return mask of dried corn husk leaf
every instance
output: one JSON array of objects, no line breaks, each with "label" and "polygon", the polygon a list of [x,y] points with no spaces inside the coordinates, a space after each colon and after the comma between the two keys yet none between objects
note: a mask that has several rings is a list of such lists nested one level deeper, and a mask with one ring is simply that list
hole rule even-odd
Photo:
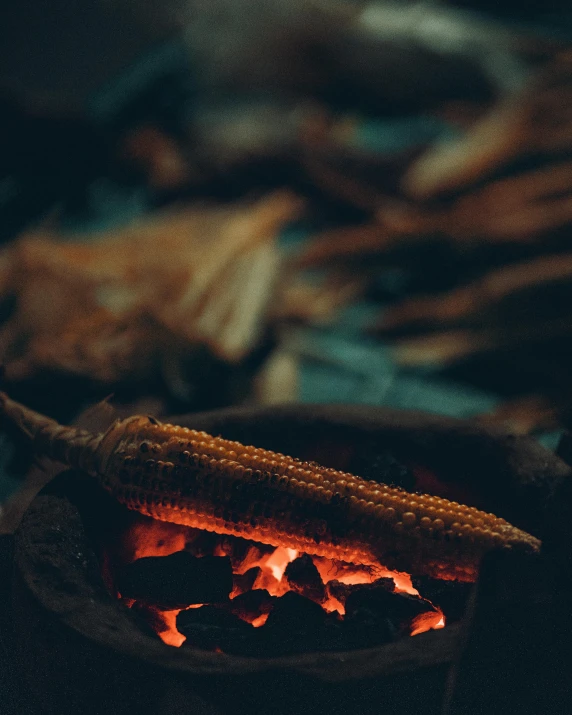
[{"label": "dried corn husk leaf", "polygon": [[280,404],[298,402],[300,395],[300,357],[294,353],[279,347],[270,356],[256,377],[254,385],[254,398],[258,404]]},{"label": "dried corn husk leaf", "polygon": [[330,230],[317,235],[311,239],[295,260],[297,266],[305,268],[362,257],[364,255],[382,252],[394,246],[404,239],[405,234],[395,231],[391,231],[377,223],[373,223]]},{"label": "dried corn husk leaf", "polygon": [[399,363],[408,365],[429,364],[448,364],[478,353],[512,349],[534,344],[542,345],[549,340],[572,336],[572,314],[569,309],[572,292],[572,254],[557,254],[538,258],[492,271],[470,284],[441,295],[432,295],[408,300],[388,309],[378,325],[377,334],[388,337],[408,333],[412,336],[396,340],[395,357]]},{"label": "dried corn husk leaf", "polygon": [[44,366],[84,374],[109,382],[128,374],[144,374],[173,346],[200,344],[208,346],[221,360],[238,361],[255,345],[278,277],[280,261],[276,238],[281,228],[301,210],[300,200],[288,193],[277,193],[257,201],[229,206],[186,207],[162,213],[123,229],[88,240],[64,240],[57,235],[40,233],[24,236],[5,251],[0,264],[9,267],[3,273],[3,295],[14,294],[17,302],[16,313],[0,331],[0,347],[10,370],[20,377]]},{"label": "dried corn husk leaf", "polygon": [[270,316],[272,322],[292,320],[298,320],[309,324],[324,323],[330,321],[339,309],[352,302],[362,294],[367,282],[367,277],[355,275],[350,271],[329,271],[324,277],[316,278],[302,273],[292,272],[283,282]]},{"label": "dried corn husk leaf", "polygon": [[519,93],[509,95],[474,125],[464,138],[433,147],[411,166],[403,180],[403,186],[408,194],[419,199],[426,199],[457,190],[477,181],[518,157],[530,155],[540,152],[556,152],[570,149],[572,142],[572,53],[564,51],[533,77]]},{"label": "dried corn husk leaf", "polygon": [[472,316],[478,316],[492,309],[504,299],[516,293],[562,280],[572,280],[572,254],[556,254],[541,257],[528,261],[503,267],[492,271],[475,281],[469,284],[440,295],[430,295],[419,298],[410,299],[386,310],[380,325],[384,330],[406,327],[409,323],[432,325],[445,325],[466,321]]}]

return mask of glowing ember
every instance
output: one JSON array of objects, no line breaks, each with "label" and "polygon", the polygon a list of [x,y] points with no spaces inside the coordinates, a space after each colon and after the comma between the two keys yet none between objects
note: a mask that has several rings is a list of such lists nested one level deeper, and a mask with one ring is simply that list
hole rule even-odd
[{"label": "glowing ember", "polygon": [[158,634],[165,643],[172,646],[180,647],[186,639],[177,629],[176,624],[176,619],[181,610],[162,611],[162,614],[164,621],[165,630],[161,630]]},{"label": "glowing ember", "polygon": [[[216,556],[228,556],[232,559],[234,576],[242,576],[252,569],[260,569],[250,590],[266,590],[271,597],[280,597],[292,589],[286,574],[287,566],[301,555],[297,550],[280,547],[270,550],[262,545],[236,538],[220,538],[202,531],[142,517],[132,522],[124,533],[120,543],[115,545],[115,558],[125,564],[146,556],[166,556],[181,550],[187,550],[197,556],[204,556],[207,552]],[[348,585],[371,584],[382,578],[391,578],[395,585],[395,592],[420,597],[418,590],[414,588],[409,574],[390,571],[383,567],[373,567],[336,561],[323,557],[312,556],[312,561],[325,588],[321,598],[313,597],[327,613],[337,612],[341,618],[345,613],[344,604],[330,593],[327,585],[334,581]],[[180,610],[156,611],[151,625],[166,644],[179,647],[187,638],[177,630],[176,620]],[[409,635],[414,636],[432,629],[444,628],[445,618],[441,610],[437,608],[415,616],[410,624]],[[268,611],[257,614],[240,614],[241,618],[257,628],[265,624],[269,616]],[[236,585],[230,595],[231,600],[245,592]],[[195,604],[187,608],[201,608],[202,604]],[[129,607],[134,603],[124,601]]]},{"label": "glowing ember", "polygon": [[251,625],[255,627],[259,627],[263,625],[267,621],[269,614],[261,614],[261,615],[254,619],[251,623]]},{"label": "glowing ember", "polygon": [[298,558],[299,552],[293,549],[278,547],[266,562],[265,564],[266,568],[269,568],[276,581],[280,582],[283,577],[285,571],[288,564]]},{"label": "glowing ember", "polygon": [[150,556],[165,556],[184,550],[192,529],[183,529],[178,525],[160,521],[145,517],[137,517],[130,525],[124,537],[119,545],[118,556],[122,562],[129,563],[138,559]]},{"label": "glowing ember", "polygon": [[410,635],[413,636],[417,635],[432,629],[442,629],[445,625],[445,619],[443,614],[441,611],[431,612],[423,613],[414,618],[411,625],[412,629]]}]

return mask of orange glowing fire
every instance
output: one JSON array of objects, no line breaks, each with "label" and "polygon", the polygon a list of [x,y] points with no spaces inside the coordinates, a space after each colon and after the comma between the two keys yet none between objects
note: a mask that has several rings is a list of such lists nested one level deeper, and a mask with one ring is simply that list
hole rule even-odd
[{"label": "orange glowing fire", "polygon": [[[205,533],[199,530],[142,517],[133,522],[124,533],[116,551],[121,562],[126,563],[148,556],[166,556],[184,549],[192,551],[193,542]],[[336,612],[343,616],[345,612],[344,605],[328,592],[327,584],[334,581],[349,585],[368,584],[385,577],[393,579],[396,591],[420,597],[419,591],[413,587],[410,575],[381,568],[339,562],[323,557],[311,556],[326,589],[326,599],[319,603],[328,612]],[[251,586],[251,590],[264,589],[272,596],[281,597],[292,588],[285,576],[287,566],[301,555],[297,550],[277,546],[273,551],[263,552],[253,543],[238,567],[233,569],[235,576],[243,575],[252,568],[258,567],[260,572]],[[161,611],[161,620],[157,632],[165,643],[179,648],[187,638],[177,630],[176,620],[180,610]],[[439,629],[445,627],[445,616],[439,608],[435,610],[420,614],[412,620],[410,635],[414,636],[432,629]],[[226,539],[215,545],[211,552],[215,556],[231,556],[232,547]],[[255,617],[242,617],[255,627],[263,626],[269,614],[263,613]],[[244,591],[236,585],[230,595],[230,600],[241,595]],[[188,608],[199,608],[204,604],[195,604]]]}]

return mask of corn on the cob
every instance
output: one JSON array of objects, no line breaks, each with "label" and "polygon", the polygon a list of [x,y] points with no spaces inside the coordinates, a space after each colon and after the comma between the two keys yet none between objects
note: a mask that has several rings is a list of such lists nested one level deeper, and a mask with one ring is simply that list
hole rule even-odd
[{"label": "corn on the cob", "polygon": [[481,557],[491,548],[506,547],[537,551],[541,542],[502,519],[474,508],[429,495],[409,493],[403,490],[279,454],[141,416],[116,421],[105,433],[97,435],[59,425],[0,394],[4,412],[30,435],[40,453],[97,477],[103,487],[125,506],[157,519],[224,534],[232,534],[260,542],[354,563],[383,566],[397,570],[451,580],[475,581]]}]

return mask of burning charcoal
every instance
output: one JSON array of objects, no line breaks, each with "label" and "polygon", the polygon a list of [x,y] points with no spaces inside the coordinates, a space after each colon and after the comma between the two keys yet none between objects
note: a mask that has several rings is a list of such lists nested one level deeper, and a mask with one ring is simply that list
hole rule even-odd
[{"label": "burning charcoal", "polygon": [[243,563],[250,548],[251,543],[241,538],[228,535],[223,536],[219,536],[219,541],[214,550],[214,555],[221,556],[230,556],[233,571],[238,571]]},{"label": "burning charcoal", "polygon": [[252,623],[257,617],[270,613],[275,603],[278,599],[272,596],[266,590],[258,589],[256,590],[251,590],[231,600],[229,609],[233,614],[250,623]]},{"label": "burning charcoal", "polygon": [[448,623],[460,620],[464,615],[466,608],[468,598],[473,588],[473,584],[453,581],[447,581],[425,577],[413,578],[413,585],[425,599],[442,609]]},{"label": "burning charcoal", "polygon": [[237,627],[241,627],[240,620],[226,609],[215,606],[208,605],[197,608],[191,608],[181,611],[177,617],[177,629],[186,636],[189,629],[193,629],[199,626],[206,628],[216,628],[220,629]]},{"label": "burning charcoal", "polygon": [[[334,642],[330,645],[330,649],[337,650],[345,650],[377,646],[395,640],[398,635],[398,630],[395,625],[383,610],[373,609],[361,605],[359,597],[357,604],[353,606],[350,600],[350,614],[346,613],[343,621],[338,627],[338,631],[330,634]],[[345,607],[351,595],[366,590],[380,590],[387,593],[390,597],[394,595],[395,584],[392,578],[381,578],[371,584],[347,584],[337,581],[332,581],[327,584],[327,594],[337,600]]]},{"label": "burning charcoal", "polygon": [[328,583],[326,587],[327,595],[334,598],[345,606],[347,599],[352,593],[365,588],[382,588],[391,593],[395,592],[395,583],[392,578],[381,578],[370,584],[348,584],[335,580]]},{"label": "burning charcoal", "polygon": [[328,597],[333,598],[340,602],[343,605],[354,587],[336,580],[326,583],[326,593]]},{"label": "burning charcoal", "polygon": [[198,558],[212,555],[220,540],[220,536],[214,532],[200,531],[196,534],[193,534],[193,538],[185,544],[185,550]]},{"label": "burning charcoal", "polygon": [[343,641],[347,649],[364,648],[372,647],[395,641],[399,636],[399,632],[390,618],[381,611],[365,607],[356,607],[351,613],[346,615],[343,621]]},{"label": "burning charcoal", "polygon": [[185,549],[195,557],[214,556],[228,556],[231,560],[233,571],[237,573],[247,569],[258,561],[266,554],[274,551],[275,547],[261,544],[238,537],[197,530],[185,545]]},{"label": "burning charcoal", "polygon": [[144,633],[158,639],[159,634],[168,630],[169,626],[162,611],[153,606],[138,602],[134,602],[131,607],[131,611],[139,626]]},{"label": "burning charcoal", "polygon": [[297,653],[319,651],[321,640],[325,640],[325,631],[330,621],[337,620],[335,616],[328,614],[316,603],[294,592],[290,591],[276,601],[265,625],[260,628],[260,646],[262,654],[269,656],[276,656]]},{"label": "burning charcoal", "polygon": [[311,556],[304,554],[287,565],[285,572],[286,578],[292,590],[297,593],[318,603],[322,603],[325,599],[326,593],[324,584]]},{"label": "burning charcoal", "polygon": [[387,449],[380,452],[372,450],[366,450],[354,458],[351,467],[353,473],[358,474],[366,479],[396,486],[412,492],[415,488],[415,476],[409,468],[398,461]]},{"label": "burning charcoal", "polygon": [[317,568],[323,582],[326,583],[336,580],[345,581],[352,581],[355,583],[370,583],[376,580],[376,574],[380,572],[373,566],[346,562],[335,559],[329,559],[324,557],[312,556],[313,561]]},{"label": "burning charcoal", "polygon": [[250,570],[251,567],[266,555],[274,551],[275,547],[265,544],[261,544],[241,539],[238,539],[245,548],[238,550],[232,558],[233,569],[238,573],[246,569]]},{"label": "burning charcoal", "polygon": [[187,639],[185,644],[209,650],[221,649],[225,652],[235,652],[240,649],[244,641],[247,645],[253,630],[252,626],[226,610],[213,606],[204,606],[200,608],[181,611],[177,618],[177,628]]},{"label": "burning charcoal", "polygon": [[197,558],[186,552],[182,551],[165,557],[149,557],[140,559],[122,568],[116,576],[116,586],[122,597],[133,598],[143,602],[162,606],[166,610],[179,608],[198,603],[214,603],[226,600],[232,589],[232,571],[229,557],[208,557]]},{"label": "burning charcoal", "polygon": [[347,621],[374,618],[382,621],[387,620],[396,633],[409,633],[413,619],[423,613],[434,610],[430,603],[419,597],[403,593],[397,593],[389,591],[381,583],[365,584],[350,593],[345,603]]},{"label": "burning charcoal", "polygon": [[286,630],[291,629],[300,629],[316,630],[319,625],[327,616],[326,612],[320,606],[309,599],[291,591],[278,599],[272,611],[266,624],[266,629]]},{"label": "burning charcoal", "polygon": [[252,590],[254,584],[261,572],[261,570],[258,566],[250,569],[243,574],[233,574],[233,590],[232,592],[235,598]]}]

